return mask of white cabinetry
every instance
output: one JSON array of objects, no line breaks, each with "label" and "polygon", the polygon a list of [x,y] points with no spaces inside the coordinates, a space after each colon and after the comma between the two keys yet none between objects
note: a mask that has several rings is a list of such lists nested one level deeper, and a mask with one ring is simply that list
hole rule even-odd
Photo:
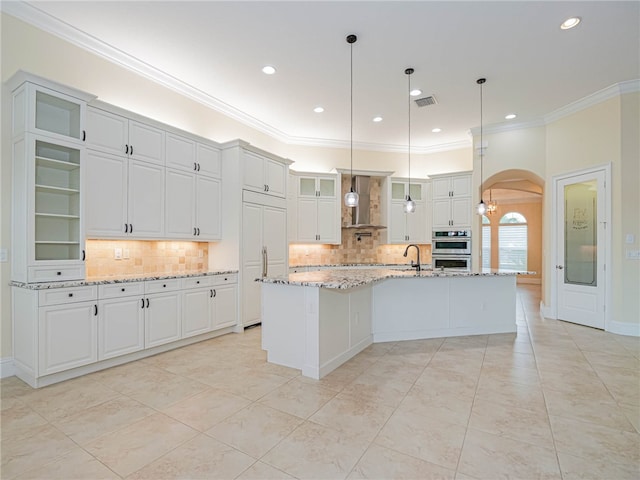
[{"label": "white cabinetry", "polygon": [[160,165],[164,165],[164,131],[149,125],[94,107],[89,107],[87,117],[87,148],[117,155],[124,155],[133,159]]},{"label": "white cabinetry", "polygon": [[254,151],[243,150],[243,189],[248,190],[284,198],[286,195],[286,187],[288,170],[287,165]]},{"label": "white cabinetry", "polygon": [[164,236],[164,191],[165,168],[159,165],[135,160],[98,151],[88,150],[87,155],[86,175],[87,183],[92,186],[86,194],[87,236],[94,238],[117,237],[148,238],[160,238]]},{"label": "white cabinetry", "polygon": [[204,333],[222,328],[235,326],[237,322],[237,275],[230,274],[225,276],[207,277],[194,277],[183,280],[182,303],[183,307],[182,322],[182,338]]},{"label": "white cabinetry", "polygon": [[211,177],[220,178],[221,170],[221,158],[219,149],[198,142],[190,138],[172,133],[167,132],[165,137],[166,167],[176,169],[192,172],[197,172]]},{"label": "white cabinetry", "polygon": [[220,217],[221,205],[221,188],[219,179],[203,175],[198,172],[189,172],[167,168],[166,173],[166,199],[165,212],[166,236],[170,238],[187,238],[197,240],[219,240],[221,236],[221,221]]},{"label": "white cabinetry", "polygon": [[471,173],[459,174],[433,177],[432,181],[433,189],[433,228],[464,227],[471,227],[472,206],[471,197]]},{"label": "white cabinetry", "polygon": [[144,282],[133,282],[129,283],[101,285],[98,288],[98,360],[103,360],[142,350],[144,346]]},{"label": "white cabinetry", "polygon": [[297,173],[291,176],[297,179],[296,183],[297,199],[295,213],[295,223],[297,230],[293,241],[304,243],[341,244],[340,212],[341,206],[337,193],[340,189],[339,175],[322,175],[303,173]]},{"label": "white cabinetry", "polygon": [[[388,243],[405,243],[409,242],[421,244],[431,243],[431,185],[429,181],[423,180],[412,180],[410,190],[408,179],[392,178],[389,182],[389,190],[388,195],[389,199]],[[411,213],[406,213],[403,208],[408,194],[416,204],[416,210]]]},{"label": "white cabinetry", "polygon": [[[284,276],[288,270],[288,258],[286,216],[284,201],[269,201],[258,197],[245,195],[247,201],[243,202],[242,215],[242,272],[243,276],[242,287],[242,299],[243,309],[242,324],[244,327],[261,322],[260,283],[254,281],[258,278],[268,276]],[[265,206],[259,202],[268,203]]]},{"label": "white cabinetry", "polygon": [[26,80],[32,77],[24,74],[18,74],[7,83],[12,90],[12,154],[13,162],[12,209],[14,213],[12,227],[12,280],[30,282],[78,279],[84,278],[84,240],[83,209],[85,149],[84,144],[84,120],[87,100],[92,96],[52,83],[50,88]]},{"label": "white cabinetry", "polygon": [[145,282],[145,296],[144,300],[145,318],[145,348],[149,348],[181,339],[181,294],[179,291],[179,279],[168,279],[166,280],[149,281]]},{"label": "white cabinetry", "polygon": [[[264,275],[273,276],[286,275],[288,267],[287,216],[287,186],[289,165],[294,162],[256,148],[245,142],[237,140],[222,145],[223,198],[228,202],[222,212],[222,227],[224,234],[221,240],[210,247],[209,268],[220,270],[239,270],[238,285],[238,319],[236,330],[261,322],[261,305],[260,284],[254,281]],[[265,165],[270,165],[268,192],[264,187]],[[276,189],[272,180],[275,175],[276,171],[279,185]]]}]

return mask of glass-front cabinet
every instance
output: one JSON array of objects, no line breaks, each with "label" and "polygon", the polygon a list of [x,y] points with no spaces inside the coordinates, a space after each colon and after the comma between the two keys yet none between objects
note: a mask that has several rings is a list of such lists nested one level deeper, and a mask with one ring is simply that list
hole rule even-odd
[{"label": "glass-front cabinet", "polygon": [[85,139],[84,120],[87,101],[92,97],[81,92],[73,96],[74,91],[62,87],[60,92],[53,89],[57,85],[45,86],[26,81],[14,88],[12,95],[13,212],[12,237],[12,279],[16,281],[33,282],[84,279],[83,178],[83,161],[85,154]]}]

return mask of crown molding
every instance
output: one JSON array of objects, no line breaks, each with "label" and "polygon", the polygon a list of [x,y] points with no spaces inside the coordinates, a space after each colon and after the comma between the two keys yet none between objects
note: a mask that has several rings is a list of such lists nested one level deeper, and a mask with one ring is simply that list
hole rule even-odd
[{"label": "crown molding", "polygon": [[576,101],[562,107],[544,116],[544,120],[546,124],[554,122],[562,118],[576,113],[612,98],[617,97],[623,94],[636,92],[640,91],[640,79],[635,79],[630,81],[620,82],[593,93]]},{"label": "crown molding", "polygon": [[[345,149],[349,149],[351,145],[350,141],[344,140],[323,139],[299,137],[289,137],[288,144],[295,145]],[[411,146],[411,153],[416,154],[427,154],[460,149],[471,147],[471,139],[455,142],[445,143],[432,146]],[[353,142],[353,146],[354,150],[363,150],[396,153],[407,153],[407,145],[380,144],[363,142]]]},{"label": "crown molding", "polygon": [[[493,134],[516,130],[522,130],[532,128],[540,127],[545,125],[545,121],[542,119],[538,119],[527,122],[513,123],[505,123],[483,126],[483,134]],[[474,127],[469,130],[469,134],[472,136],[476,136],[480,134],[480,127]]]}]

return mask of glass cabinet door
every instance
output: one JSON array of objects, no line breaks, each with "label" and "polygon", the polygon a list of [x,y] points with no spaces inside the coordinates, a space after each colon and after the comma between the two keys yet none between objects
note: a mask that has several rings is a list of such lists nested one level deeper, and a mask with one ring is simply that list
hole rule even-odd
[{"label": "glass cabinet door", "polygon": [[32,85],[33,91],[30,98],[33,98],[34,104],[32,108],[35,116],[33,125],[38,132],[53,134],[77,140],[84,141],[84,124],[85,103],[80,100],[48,89],[43,87]]},{"label": "glass cabinet door", "polygon": [[336,183],[335,179],[329,178],[319,178],[318,185],[319,197],[336,197]]},{"label": "glass cabinet door", "polygon": [[316,179],[308,177],[300,177],[299,180],[299,190],[298,192],[300,196],[316,196]]}]

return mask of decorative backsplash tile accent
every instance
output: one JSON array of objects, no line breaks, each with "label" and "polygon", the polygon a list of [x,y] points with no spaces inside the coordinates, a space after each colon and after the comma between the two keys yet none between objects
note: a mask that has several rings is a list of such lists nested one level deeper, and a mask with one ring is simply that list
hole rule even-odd
[{"label": "decorative backsplash tile accent", "polygon": [[[386,230],[357,230],[342,228],[342,245],[302,245],[298,244],[289,246],[289,265],[326,265],[364,263],[374,263],[397,264],[409,263],[411,259],[415,259],[415,251],[410,252],[409,257],[402,257],[407,245],[394,245],[381,243],[386,237]],[[370,182],[371,222],[375,224],[380,224],[380,201],[381,183],[379,178],[372,177]],[[342,194],[339,201],[342,201],[342,226],[351,224],[351,210],[343,204],[342,199],[350,187],[350,179],[349,175],[342,175]],[[420,245],[421,263],[431,263],[431,245]],[[371,232],[371,237],[362,237],[358,241],[356,232]]]},{"label": "decorative backsplash tile accent", "polygon": [[[169,274],[200,273],[208,271],[208,243],[199,242],[111,240],[86,240],[86,275],[87,279],[98,277],[139,275],[146,274]],[[123,259],[115,260],[116,249],[121,249]],[[128,258],[124,258],[128,254]]]}]

